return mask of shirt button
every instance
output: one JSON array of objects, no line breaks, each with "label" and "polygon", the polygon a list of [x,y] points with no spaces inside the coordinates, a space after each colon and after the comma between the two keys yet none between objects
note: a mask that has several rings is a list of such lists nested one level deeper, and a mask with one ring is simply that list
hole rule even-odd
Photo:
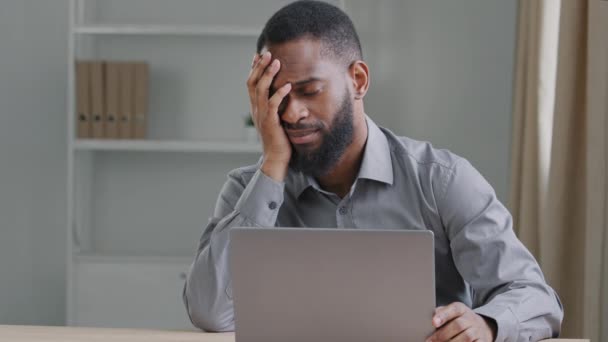
[{"label": "shirt button", "polygon": [[268,204],[269,209],[274,210],[277,208],[277,203],[273,201]]},{"label": "shirt button", "polygon": [[346,207],[340,207],[339,209],[339,213],[340,215],[344,215],[347,214],[348,210]]}]

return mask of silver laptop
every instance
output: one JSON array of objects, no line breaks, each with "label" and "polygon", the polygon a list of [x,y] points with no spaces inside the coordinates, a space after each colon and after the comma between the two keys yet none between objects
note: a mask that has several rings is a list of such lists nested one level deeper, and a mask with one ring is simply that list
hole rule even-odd
[{"label": "silver laptop", "polygon": [[429,231],[278,228],[233,228],[231,232],[230,253],[230,265],[235,315],[236,342],[348,342],[410,342],[424,341],[434,330],[431,323],[435,302],[433,233]]}]

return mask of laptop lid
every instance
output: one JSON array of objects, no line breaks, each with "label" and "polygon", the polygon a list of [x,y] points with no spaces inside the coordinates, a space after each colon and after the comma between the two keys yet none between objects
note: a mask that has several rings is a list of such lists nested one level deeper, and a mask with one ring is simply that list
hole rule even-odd
[{"label": "laptop lid", "polygon": [[434,263],[433,233],[429,231],[300,228],[248,228],[231,228],[230,265],[235,315],[236,342],[294,342],[305,341],[360,342],[381,341],[385,342],[422,341],[434,331],[431,321],[435,306]]}]

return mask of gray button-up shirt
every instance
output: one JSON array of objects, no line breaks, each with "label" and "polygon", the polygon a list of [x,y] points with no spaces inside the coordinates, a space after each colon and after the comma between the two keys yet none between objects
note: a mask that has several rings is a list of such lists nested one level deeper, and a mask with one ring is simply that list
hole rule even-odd
[{"label": "gray button-up shirt", "polygon": [[191,266],[184,289],[183,298],[192,323],[201,329],[213,331],[229,331],[234,329],[234,316],[228,265],[228,240],[230,228],[238,226],[267,227],[326,227],[347,228],[433,230],[435,239],[436,305],[445,305],[457,301],[465,303],[477,313],[495,319],[498,328],[496,341],[534,341],[558,335],[564,311],[556,294],[546,283],[538,264],[514,234],[510,214],[497,198],[491,186],[466,160],[447,151],[433,148],[430,144],[396,136],[388,130],[379,127],[367,117],[368,137],[359,174],[349,193],[343,198],[323,190],[313,178],[290,170],[283,184],[276,182],[260,172],[260,163],[230,172],[217,201],[215,212],[201,238],[196,257]]}]

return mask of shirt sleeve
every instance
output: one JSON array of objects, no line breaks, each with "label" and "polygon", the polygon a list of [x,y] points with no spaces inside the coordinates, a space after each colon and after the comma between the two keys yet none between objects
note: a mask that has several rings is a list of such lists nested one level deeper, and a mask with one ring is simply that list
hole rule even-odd
[{"label": "shirt sleeve", "polygon": [[245,183],[241,173],[237,170],[230,173],[227,180],[222,189],[216,204],[215,211],[201,237],[195,259],[191,265],[183,290],[183,300],[190,319],[195,326],[206,331],[234,331],[234,318],[231,285],[228,268],[229,231],[231,227],[270,227],[275,226],[279,209],[283,202],[284,183],[279,183],[271,179],[258,169],[249,182]]},{"label": "shirt sleeve", "polygon": [[497,198],[492,188],[482,176],[464,159],[459,159],[443,179],[443,195],[439,197],[437,204],[442,221],[449,239],[455,265],[465,281],[471,286],[474,311],[480,315],[493,319],[498,326],[496,341],[536,341],[546,338],[558,336],[563,316],[563,308],[556,293],[545,281],[539,265],[531,254],[516,237],[512,228],[512,216]]}]

